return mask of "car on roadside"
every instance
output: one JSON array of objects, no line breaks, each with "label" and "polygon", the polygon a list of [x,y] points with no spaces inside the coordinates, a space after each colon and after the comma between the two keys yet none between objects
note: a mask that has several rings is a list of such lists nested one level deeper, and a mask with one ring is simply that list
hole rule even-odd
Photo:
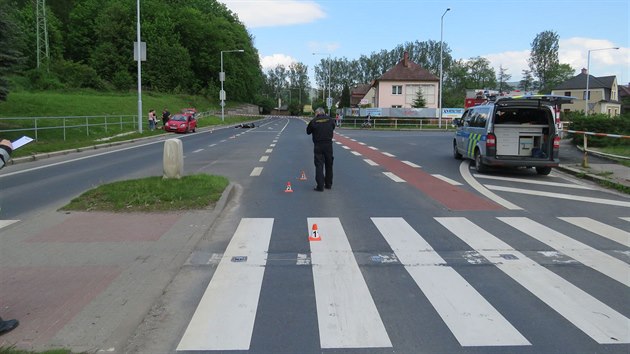
[{"label": "car on roadside", "polygon": [[487,172],[490,167],[520,167],[535,168],[537,173],[541,175],[548,175],[552,168],[559,166],[559,157],[560,137],[557,123],[559,108],[562,104],[572,102],[572,97],[546,95],[533,95],[527,96],[503,97],[465,110],[461,118],[455,119],[453,125],[457,128],[452,142],[453,156],[457,159],[465,158],[474,160],[477,171],[481,173]]},{"label": "car on roadside", "polygon": [[164,127],[164,130],[168,132],[182,133],[195,132],[197,125],[197,121],[193,115],[189,113],[184,113],[180,114],[175,114],[171,116]]},{"label": "car on roadside", "polygon": [[190,114],[194,117],[196,118],[198,113],[196,109],[197,108],[184,108],[183,110],[182,108],[182,113],[185,114]]}]

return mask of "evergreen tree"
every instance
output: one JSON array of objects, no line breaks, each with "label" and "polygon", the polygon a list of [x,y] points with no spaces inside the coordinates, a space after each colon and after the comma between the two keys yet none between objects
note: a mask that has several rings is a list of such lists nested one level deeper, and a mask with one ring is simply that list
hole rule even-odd
[{"label": "evergreen tree", "polygon": [[415,100],[413,101],[412,106],[414,108],[425,108],[426,106],[426,101],[423,96],[422,91],[421,89],[418,89]]}]

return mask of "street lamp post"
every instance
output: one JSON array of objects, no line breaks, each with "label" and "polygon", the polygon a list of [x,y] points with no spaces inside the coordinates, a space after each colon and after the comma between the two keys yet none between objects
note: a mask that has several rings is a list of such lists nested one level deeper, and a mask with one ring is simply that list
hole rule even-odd
[{"label": "street lamp post", "polygon": [[608,48],[592,49],[587,51],[587,60],[586,81],[586,86],[584,95],[585,105],[585,116],[588,116],[588,105],[590,97],[589,93],[589,89],[590,67],[590,55],[591,51],[609,50],[613,49],[618,51],[619,47],[610,47]]},{"label": "street lamp post", "polygon": [[311,53],[314,55],[327,55],[328,57],[328,96],[327,100],[328,114],[330,117],[331,106],[332,108],[331,88],[331,60],[330,53]]},{"label": "street lamp post", "polygon": [[236,52],[244,52],[243,48],[238,50],[232,50],[222,51],[220,52],[221,64],[220,80],[221,84],[220,96],[221,106],[221,119],[223,123],[224,121],[224,108],[225,104],[226,96],[224,89],[225,73],[223,69],[223,53]]},{"label": "street lamp post", "polygon": [[443,80],[443,21],[444,17],[449,10],[450,12],[450,8],[447,8],[441,17],[440,36],[440,76],[439,81],[440,79],[439,88],[439,116],[438,125],[441,129],[442,117],[442,102]]},{"label": "street lamp post", "polygon": [[138,132],[143,133],[142,124],[143,117],[142,112],[142,97],[141,90],[142,92],[141,79],[141,38],[140,15],[140,0],[137,0],[137,48],[137,77],[138,107]]}]

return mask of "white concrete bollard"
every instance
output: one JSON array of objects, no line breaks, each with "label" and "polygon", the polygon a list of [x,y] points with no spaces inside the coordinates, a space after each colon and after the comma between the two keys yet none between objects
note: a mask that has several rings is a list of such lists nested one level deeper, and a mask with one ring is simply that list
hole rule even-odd
[{"label": "white concrete bollard", "polygon": [[175,178],[180,179],[183,175],[184,172],[183,167],[183,145],[181,139],[167,139],[164,144],[163,161],[163,178]]}]

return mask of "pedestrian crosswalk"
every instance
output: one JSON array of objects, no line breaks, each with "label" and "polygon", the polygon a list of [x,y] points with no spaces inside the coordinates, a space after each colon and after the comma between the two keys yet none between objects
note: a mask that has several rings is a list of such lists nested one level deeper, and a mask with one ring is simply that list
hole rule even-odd
[{"label": "pedestrian crosswalk", "polygon": [[[506,276],[494,281],[510,281],[510,286],[520,287],[519,293],[534,298],[544,306],[542,311],[556,314],[567,321],[567,326],[598,344],[630,344],[630,304],[622,305],[588,289],[583,289],[580,283],[555,272],[533,255],[534,251],[517,249],[512,245],[514,238],[489,230],[512,230],[519,240],[542,244],[572,261],[569,266],[592,270],[604,282],[615,282],[627,298],[630,293],[630,233],[618,226],[630,221],[630,217],[621,217],[615,226],[587,217],[561,217],[548,224],[528,217],[489,217],[481,222],[475,218],[461,217],[433,217],[440,238],[467,245],[468,249],[460,249],[460,259],[456,259],[453,252],[432,246],[435,228],[414,227],[403,217],[371,217],[370,222],[389,249],[383,249],[373,260],[389,260],[381,263],[404,270],[417,287],[416,292],[442,320],[449,333],[461,347],[521,346],[528,347],[536,344],[528,333],[531,329],[512,311],[480,289],[478,281],[469,278],[471,274],[461,270],[462,263],[480,267],[480,271],[486,271],[488,265]],[[310,247],[310,255],[296,251],[296,263],[290,266],[311,268],[315,306],[319,345],[321,349],[348,348],[396,348],[394,324],[391,316],[384,316],[388,307],[375,293],[374,283],[367,280],[374,268],[366,265],[354,246],[342,219],[333,217],[310,217],[305,219],[304,238]],[[274,231],[274,218],[242,218],[178,346],[177,351],[249,350],[256,322],[261,320],[257,315],[265,273],[268,269],[269,247]],[[308,241],[308,233],[316,223],[322,241]],[[614,250],[596,247],[599,242],[615,244]],[[411,296],[402,297],[390,301],[410,301]],[[579,230],[579,238],[566,231]],[[499,294],[509,299],[512,293]],[[392,279],[387,286],[396,286]]]}]

